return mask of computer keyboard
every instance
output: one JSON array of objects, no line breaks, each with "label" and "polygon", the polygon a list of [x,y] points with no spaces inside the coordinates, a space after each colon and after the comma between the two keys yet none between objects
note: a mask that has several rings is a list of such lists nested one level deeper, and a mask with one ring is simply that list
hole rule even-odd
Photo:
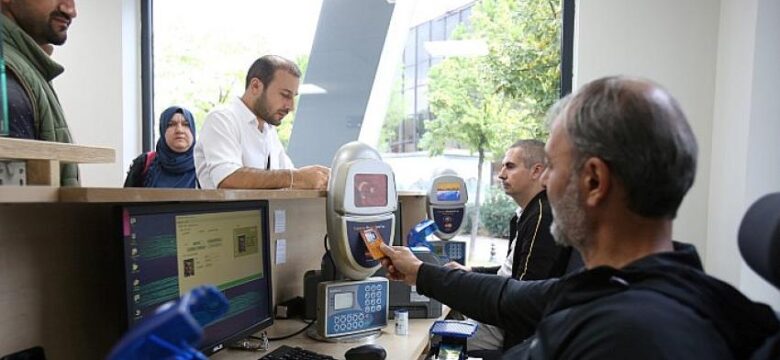
[{"label": "computer keyboard", "polygon": [[292,347],[285,345],[283,345],[268,354],[257,360],[336,360],[333,357],[316,353],[299,347]]}]

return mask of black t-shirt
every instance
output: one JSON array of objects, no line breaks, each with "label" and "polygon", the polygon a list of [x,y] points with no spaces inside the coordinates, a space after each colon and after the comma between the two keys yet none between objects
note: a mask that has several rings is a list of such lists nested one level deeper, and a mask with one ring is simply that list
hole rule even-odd
[{"label": "black t-shirt", "polygon": [[32,105],[28,95],[23,87],[13,72],[7,70],[7,88],[8,104],[9,126],[9,133],[10,137],[32,139],[36,139],[37,135],[34,124],[34,115]]}]

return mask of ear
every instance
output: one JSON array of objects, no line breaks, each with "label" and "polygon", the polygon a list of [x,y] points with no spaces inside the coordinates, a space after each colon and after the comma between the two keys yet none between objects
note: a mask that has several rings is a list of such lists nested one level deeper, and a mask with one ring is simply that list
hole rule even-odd
[{"label": "ear", "polygon": [[262,93],[264,89],[264,85],[260,79],[256,78],[252,78],[250,82],[250,88],[255,92],[258,94]]},{"label": "ear", "polygon": [[584,195],[583,199],[586,206],[591,207],[595,207],[600,205],[604,202],[612,188],[611,177],[611,172],[607,164],[602,159],[591,157],[585,161],[582,170],[581,185]]},{"label": "ear", "polygon": [[542,164],[538,163],[537,163],[532,166],[530,170],[532,178],[532,179],[536,180],[540,180],[545,168]]}]

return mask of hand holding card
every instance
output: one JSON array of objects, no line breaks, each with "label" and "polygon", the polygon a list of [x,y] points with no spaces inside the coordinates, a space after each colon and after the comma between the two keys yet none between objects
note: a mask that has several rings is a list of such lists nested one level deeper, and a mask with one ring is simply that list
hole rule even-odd
[{"label": "hand holding card", "polygon": [[367,227],[360,231],[360,235],[364,242],[369,252],[373,259],[378,260],[386,256],[384,254],[380,249],[380,246],[384,241],[380,232],[374,227]]}]

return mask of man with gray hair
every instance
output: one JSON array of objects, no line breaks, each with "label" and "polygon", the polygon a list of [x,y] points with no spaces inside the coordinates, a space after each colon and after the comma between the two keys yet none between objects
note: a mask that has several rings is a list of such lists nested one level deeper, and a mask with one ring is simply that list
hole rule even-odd
[{"label": "man with gray hair", "polygon": [[717,359],[748,358],[767,337],[777,332],[780,326],[771,308],[751,301],[731,286],[704,273],[694,246],[672,241],[672,223],[680,203],[693,182],[696,169],[697,145],[690,127],[677,102],[664,89],[649,81],[623,77],[607,77],[588,83],[566,100],[563,109],[553,123],[550,138],[546,146],[547,168],[543,176],[554,215],[553,234],[557,241],[574,246],[584,258],[586,269],[557,279],[525,282],[422,264],[405,248],[383,246],[387,258],[382,261],[391,278],[416,285],[419,293],[435,298],[468,316],[483,322],[499,325],[507,331],[532,333],[531,338],[505,352],[503,358],[570,359],[681,359],[696,358]]},{"label": "man with gray hair", "polygon": [[301,72],[295,63],[280,56],[266,55],[256,60],[247,72],[244,94],[224,106],[211,111],[207,116],[194,150],[194,160],[198,179],[203,189],[229,188],[252,189],[276,189],[280,188],[325,190],[330,172],[326,167],[314,165],[296,169],[282,146],[275,129],[286,115],[294,109],[294,100],[298,93]]}]

